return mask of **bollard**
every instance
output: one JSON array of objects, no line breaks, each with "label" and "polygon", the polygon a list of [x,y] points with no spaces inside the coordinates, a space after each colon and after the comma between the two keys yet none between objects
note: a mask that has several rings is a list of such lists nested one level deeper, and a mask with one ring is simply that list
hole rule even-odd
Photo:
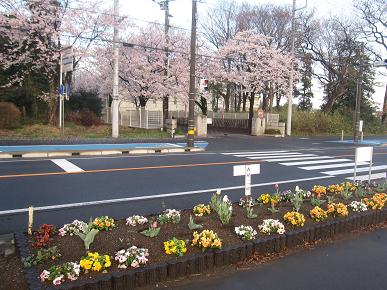
[{"label": "bollard", "polygon": [[361,132],[361,143],[363,143],[363,132]]},{"label": "bollard", "polygon": [[341,133],[341,140],[343,143],[344,139],[344,130],[342,130]]},{"label": "bollard", "polygon": [[32,235],[33,221],[33,216],[34,210],[33,206],[29,206],[28,211],[28,235]]}]

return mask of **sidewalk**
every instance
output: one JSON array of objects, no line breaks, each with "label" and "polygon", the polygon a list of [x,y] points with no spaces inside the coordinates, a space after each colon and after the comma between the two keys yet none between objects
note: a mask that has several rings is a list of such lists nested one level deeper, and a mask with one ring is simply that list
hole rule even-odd
[{"label": "sidewalk", "polygon": [[86,155],[99,155],[122,154],[135,154],[158,153],[164,153],[193,152],[204,151],[208,144],[207,142],[201,141],[197,141],[194,148],[190,148],[186,147],[186,143],[171,143],[173,142],[165,143],[134,143],[112,144],[74,144],[58,145],[54,144],[40,145],[28,145],[0,146],[0,158],[27,157],[52,157],[63,156]]},{"label": "sidewalk", "polygon": [[173,289],[190,290],[223,289],[221,290],[252,289],[277,290],[281,289],[292,290],[324,290],[328,289],[353,290],[357,289],[372,290],[380,290],[387,289],[387,227],[368,233],[362,234],[356,239],[357,234],[353,234],[353,240],[337,241],[332,244],[324,245],[313,250],[306,250],[263,265],[259,265],[249,270],[230,273],[226,273],[220,277],[210,277],[203,281],[199,281],[178,287],[172,287]]}]

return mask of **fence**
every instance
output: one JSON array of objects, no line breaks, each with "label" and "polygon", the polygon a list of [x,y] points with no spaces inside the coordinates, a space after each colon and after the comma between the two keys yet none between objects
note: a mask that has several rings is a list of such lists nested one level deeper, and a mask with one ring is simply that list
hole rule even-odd
[{"label": "fence", "polygon": [[[158,129],[163,127],[163,115],[162,111],[153,111],[141,109],[136,110],[120,110],[119,115],[119,122],[121,126],[125,126],[137,128],[152,129]],[[111,123],[111,112],[109,111],[108,119],[106,119],[106,115],[103,116],[103,120],[108,122],[106,123]]]}]

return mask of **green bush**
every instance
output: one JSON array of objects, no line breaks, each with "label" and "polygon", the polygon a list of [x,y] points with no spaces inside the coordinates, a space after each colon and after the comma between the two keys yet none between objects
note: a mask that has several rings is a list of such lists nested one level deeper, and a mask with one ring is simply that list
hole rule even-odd
[{"label": "green bush", "polygon": [[101,116],[102,108],[102,101],[99,97],[97,93],[98,92],[92,91],[81,90],[76,92],[71,95],[68,101],[66,101],[65,107],[69,110],[73,112],[80,112],[86,110],[93,112],[96,116]]},{"label": "green bush", "polygon": [[20,124],[21,114],[20,110],[13,103],[7,102],[0,102],[0,129],[11,129],[16,127]]}]

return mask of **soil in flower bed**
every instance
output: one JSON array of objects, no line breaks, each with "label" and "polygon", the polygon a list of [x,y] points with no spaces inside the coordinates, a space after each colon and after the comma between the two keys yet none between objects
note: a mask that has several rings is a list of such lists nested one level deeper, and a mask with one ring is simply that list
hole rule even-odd
[{"label": "soil in flower bed", "polygon": [[[268,209],[269,205],[255,206],[254,210],[258,217],[254,219],[248,219],[246,216],[246,210],[237,204],[233,204],[233,214],[230,223],[226,225],[222,225],[216,213],[201,217],[195,217],[191,210],[185,210],[181,212],[181,221],[177,224],[168,223],[170,224],[159,225],[161,230],[158,236],[154,238],[143,236],[140,232],[149,227],[146,225],[133,227],[125,224],[125,220],[116,221],[116,227],[111,231],[99,231],[89,251],[97,252],[101,254],[109,254],[112,258],[112,266],[106,271],[131,271],[131,269],[117,269],[118,264],[114,259],[115,252],[133,245],[143,248],[149,249],[149,258],[148,265],[176,260],[178,257],[171,255],[167,255],[164,250],[163,242],[174,237],[184,240],[192,240],[192,232],[187,226],[190,214],[194,219],[195,223],[203,225],[203,229],[207,229],[214,230],[218,235],[222,241],[223,247],[228,246],[240,245],[246,243],[234,233],[234,227],[242,225],[251,225],[258,233],[258,239],[267,236],[259,232],[258,226],[265,219],[277,219],[285,225],[286,233],[296,229],[283,221],[283,215],[287,212],[292,211],[292,204],[288,202],[282,202],[276,207],[280,211],[272,214]],[[60,259],[47,262],[37,267],[39,274],[43,269],[48,269],[53,265],[69,261],[78,262],[86,253],[82,240],[77,236],[67,236],[63,237],[55,235],[48,246],[57,246],[62,256]],[[306,199],[303,204],[300,213],[303,213],[306,219],[305,226],[316,224],[309,216],[309,211],[314,207],[310,204],[310,200]],[[190,245],[189,242],[186,256],[202,252],[199,248]],[[82,273],[78,279],[87,279],[101,274],[97,272],[91,272],[87,274]],[[354,198],[344,201],[345,204],[349,204],[353,200],[361,200]],[[323,222],[329,222],[334,218],[330,217]],[[336,198],[335,202],[342,202],[341,198]],[[349,208],[349,216],[354,214]],[[326,203],[321,206],[326,209]],[[31,250],[36,253],[36,248]],[[30,245],[33,241],[29,239]],[[47,282],[45,285],[52,285]],[[137,213],[134,212],[129,215]]]},{"label": "soil in flower bed", "polygon": [[25,279],[20,258],[18,251],[8,257],[0,256],[0,290],[9,290],[16,289],[20,290],[27,289],[29,288]]}]

